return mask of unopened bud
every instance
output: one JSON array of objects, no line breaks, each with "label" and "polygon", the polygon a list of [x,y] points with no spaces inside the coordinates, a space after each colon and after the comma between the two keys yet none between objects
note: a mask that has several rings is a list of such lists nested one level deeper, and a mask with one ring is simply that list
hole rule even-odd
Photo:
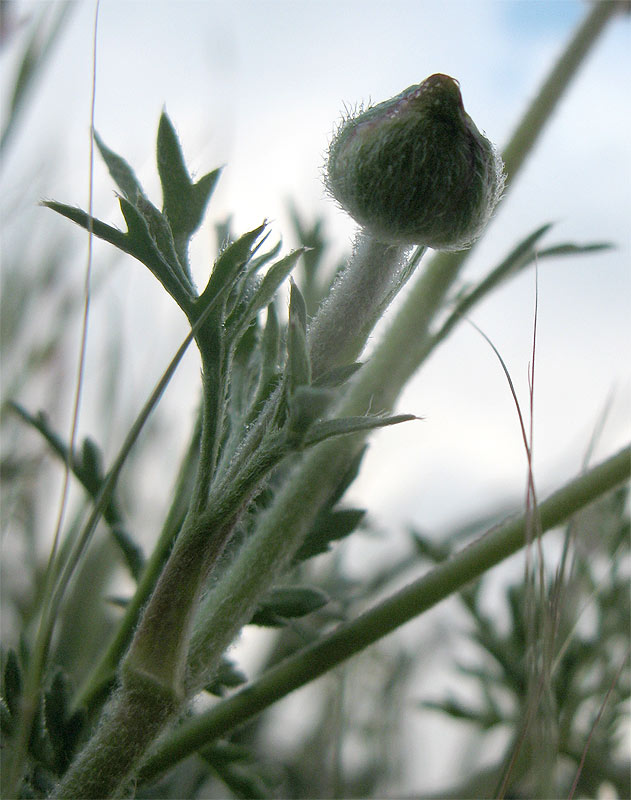
[{"label": "unopened bud", "polygon": [[464,109],[458,82],[447,75],[435,74],[392,99],[374,106],[343,122],[330,145],[326,175],[326,185],[329,192],[366,232],[385,244],[421,244],[437,249],[456,250],[465,248],[479,236],[498,202],[504,183],[502,162],[494,147],[479,131]]}]

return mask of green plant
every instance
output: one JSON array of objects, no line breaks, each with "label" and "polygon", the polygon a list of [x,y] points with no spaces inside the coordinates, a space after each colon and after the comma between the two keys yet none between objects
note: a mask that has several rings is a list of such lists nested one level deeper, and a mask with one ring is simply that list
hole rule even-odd
[{"label": "green plant", "polygon": [[[368,362],[356,363],[376,322],[418,266],[428,245],[454,251],[473,240],[490,216],[504,184],[499,159],[465,112],[455,80],[440,74],[345,123],[331,147],[327,181],[330,192],[363,226],[348,264],[340,270],[315,311],[318,290],[317,230],[302,236],[305,246],[280,258],[280,246],[267,246],[266,224],[226,241],[201,292],[193,282],[187,250],[219,177],[218,169],[192,181],[171,121],[163,112],[157,136],[157,163],[162,189],[161,209],[148,198],[130,166],[95,136],[96,144],[120,192],[119,203],[127,230],[120,230],[75,207],[48,200],[45,205],[144,264],[183,311],[191,330],[107,472],[97,445],[88,438],[75,452],[52,430],[46,418],[14,404],[13,409],[45,438],[94,501],[86,522],[71,533],[50,562],[40,602],[37,631],[17,654],[9,650],[3,663],[3,727],[8,739],[5,796],[51,793],[58,797],[107,797],[127,792],[135,780],[140,789],[193,751],[240,796],[260,796],[263,785],[242,769],[246,751],[222,738],[279,697],[337,665],[440,600],[455,593],[525,544],[533,533],[532,513],[498,527],[420,579],[330,632],[321,623],[310,646],[296,647],[257,681],[204,713],[190,713],[190,700],[203,692],[222,694],[243,680],[225,654],[244,624],[278,625],[320,614],[332,603],[328,591],[304,583],[305,562],[359,527],[364,512],[338,505],[359,467],[367,434],[379,427],[411,421],[415,417],[390,413],[407,380],[470,310],[503,281],[547,257],[582,254],[605,244],[540,246],[549,224],[526,236],[483,280],[459,297],[444,319],[445,299],[467,256],[462,252],[437,254],[425,267]],[[168,513],[152,554],[144,563],[125,525],[117,494],[121,468],[189,344],[195,341],[202,365],[201,408]],[[137,585],[112,635],[77,692],[52,662],[52,642],[72,575],[86,565],[92,536],[101,517],[106,521]],[[617,5],[595,6],[522,122],[503,156],[509,186],[578,65]],[[629,447],[537,504],[541,533],[558,526],[629,478]],[[292,279],[287,320],[281,319],[278,291],[302,258],[309,261],[304,293]],[[401,175],[409,176],[409,162],[421,169],[401,191]],[[468,604],[481,629],[487,624],[474,603]]]}]

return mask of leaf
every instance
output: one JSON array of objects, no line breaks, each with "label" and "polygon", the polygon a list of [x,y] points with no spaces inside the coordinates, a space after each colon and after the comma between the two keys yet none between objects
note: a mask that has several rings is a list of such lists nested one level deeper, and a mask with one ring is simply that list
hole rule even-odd
[{"label": "leaf", "polygon": [[289,275],[304,250],[300,249],[294,251],[271,266],[264,276],[244,307],[240,309],[238,314],[231,315],[227,322],[227,327],[235,330],[230,335],[238,335],[258,311],[264,308],[273,300],[275,293]]},{"label": "leaf", "polygon": [[137,207],[121,197],[119,201],[122,212],[128,227],[127,240],[129,253],[145,264],[186,313],[190,308],[190,302],[193,297],[192,287],[184,282],[183,276],[177,273],[181,270],[179,264],[174,268],[164,257],[154,238],[151,234],[146,216]]},{"label": "leaf", "polygon": [[[126,563],[133,578],[138,581],[144,568],[145,560],[141,547],[135,543],[130,533],[121,524],[113,523],[110,527],[113,536],[120,549]],[[104,517],[107,522],[107,508]]]},{"label": "leaf", "polygon": [[13,729],[13,719],[7,703],[4,697],[0,696],[0,732],[9,737]]},{"label": "leaf", "polygon": [[423,708],[438,711],[459,720],[471,722],[479,726],[484,730],[488,730],[496,725],[506,721],[502,716],[489,710],[470,708],[454,698],[450,698],[441,702],[425,701],[421,704]]},{"label": "leaf", "polygon": [[[70,459],[70,466],[73,473],[96,503],[104,481],[101,451],[97,444],[87,437],[83,442],[80,457],[74,456]],[[144,565],[144,559],[141,548],[134,543],[132,538],[123,525],[123,518],[115,498],[111,498],[102,513],[120,549],[133,577],[137,580]],[[40,433],[54,452],[65,465],[68,461],[68,448],[57,433],[52,430],[44,413],[40,411],[35,417],[16,402],[10,401],[9,406],[28,424]]]},{"label": "leaf", "polygon": [[29,751],[36,760],[45,764],[49,763],[51,751],[51,745],[46,728],[44,714],[44,700],[43,695],[39,694],[37,700],[37,704],[34,717],[32,722],[29,741]]},{"label": "leaf", "polygon": [[328,551],[332,542],[345,538],[360,525],[366,514],[366,510],[352,509],[343,509],[320,515],[306,537],[303,543],[298,550],[294,558],[295,563],[299,562]]},{"label": "leaf", "polygon": [[192,288],[183,283],[181,276],[176,276],[171,266],[165,261],[156,244],[149,233],[146,221],[137,209],[123,197],[119,197],[119,203],[128,227],[127,233],[108,225],[77,208],[53,201],[44,201],[42,205],[58,213],[122,251],[132,256],[148,267],[185,312],[189,308],[192,297]]},{"label": "leaf", "polygon": [[163,212],[170,224],[176,248],[181,258],[185,256],[185,251],[188,241],[201,223],[206,207],[222,170],[217,169],[205,175],[195,184],[191,180],[174,126],[165,111],[160,118],[157,142],[157,166],[162,186],[163,200]]},{"label": "leaf", "polygon": [[96,443],[88,437],[83,440],[79,463],[74,471],[80,473],[82,482],[85,487],[92,495],[96,494],[103,479],[102,454],[100,449]]},{"label": "leaf", "polygon": [[370,416],[339,418],[315,423],[309,430],[304,440],[304,447],[313,445],[336,436],[346,435],[402,423],[413,420],[422,419],[414,415],[405,414],[390,416]]},{"label": "leaf", "polygon": [[228,788],[234,796],[243,800],[262,800],[273,796],[261,777],[248,769],[232,762],[226,764],[222,760],[216,761],[212,751],[202,750],[200,755],[214,770],[222,781]]},{"label": "leaf", "polygon": [[571,255],[579,255],[615,249],[615,244],[607,242],[596,242],[584,245],[580,245],[575,243],[565,243],[552,246],[539,251],[536,255],[540,258]]},{"label": "leaf", "polygon": [[267,308],[267,316],[261,344],[262,356],[261,375],[260,382],[265,383],[273,376],[277,374],[279,356],[280,334],[280,328],[275,308],[274,303],[270,303]]},{"label": "leaf", "polygon": [[134,255],[125,233],[120,230],[105,223],[89,215],[79,208],[54,201],[42,201],[41,205],[50,209],[74,222],[86,230],[92,232],[96,236],[113,245],[122,251],[129,254]]},{"label": "leaf", "polygon": [[294,392],[299,386],[308,386],[311,381],[311,366],[306,335],[306,308],[301,294],[293,279],[291,284],[288,327],[287,334],[287,364],[286,369],[289,392]]},{"label": "leaf", "polygon": [[141,185],[132,169],[124,159],[106,146],[101,138],[95,131],[94,136],[95,142],[112,178],[127,200],[134,205],[136,205],[139,197],[143,197],[144,193]]},{"label": "leaf", "polygon": [[547,223],[538,228],[518,243],[503,261],[472,289],[460,296],[454,310],[440,329],[433,337],[434,345],[444,339],[457,323],[461,321],[474,305],[510,276],[517,274],[535,261],[539,261],[550,257],[572,255],[588,254],[613,248],[610,243],[599,242],[580,245],[573,243],[565,243],[537,250],[538,241],[552,228],[552,223]]},{"label": "leaf", "polygon": [[249,624],[264,626],[283,626],[287,619],[300,618],[320,609],[329,602],[329,598],[324,592],[317,588],[301,586],[286,586],[273,588],[260,602]]},{"label": "leaf", "polygon": [[206,288],[195,304],[196,316],[199,316],[210,302],[216,302],[219,298],[223,298],[233,287],[242,275],[244,268],[251,259],[254,246],[266,227],[266,222],[258,227],[244,234],[237,240],[231,243],[225,248],[216,261]]}]

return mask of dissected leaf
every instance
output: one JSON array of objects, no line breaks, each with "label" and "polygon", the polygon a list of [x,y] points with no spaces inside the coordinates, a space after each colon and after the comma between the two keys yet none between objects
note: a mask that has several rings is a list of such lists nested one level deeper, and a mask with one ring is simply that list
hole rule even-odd
[{"label": "dissected leaf", "polygon": [[304,251],[300,249],[291,253],[271,266],[258,285],[251,294],[246,304],[228,319],[227,326],[235,330],[237,334],[242,330],[243,326],[248,324],[255,314],[267,306],[273,300],[275,293],[291,272],[297,261]]},{"label": "dissected leaf", "polygon": [[184,276],[180,274],[180,266],[171,264],[165,259],[154,237],[151,233],[147,218],[139,209],[124,198],[120,196],[119,203],[128,228],[127,239],[127,251],[147,266],[183,310],[187,311],[193,298],[192,287],[185,282]]},{"label": "dissected leaf", "polygon": [[143,189],[134,172],[127,162],[120,156],[107,147],[99,135],[95,131],[94,138],[100,153],[109,171],[112,178],[127,200],[135,206],[139,197],[144,195]]},{"label": "dissected leaf", "polygon": [[[83,441],[80,457],[74,456],[70,461],[71,470],[92,498],[97,501],[105,478],[103,471],[101,450],[93,440],[87,438]],[[124,528],[122,515],[114,497],[106,504],[103,514],[121,551],[133,577],[137,580],[144,565],[144,557],[141,549],[133,540],[128,531]],[[26,422],[41,434],[50,446],[54,453],[58,455],[65,465],[68,460],[68,448],[57,433],[52,430],[45,414],[41,412],[34,416],[16,402],[10,402],[10,407]]]},{"label": "dissected leaf", "polygon": [[157,143],[157,165],[162,187],[163,199],[163,212],[169,222],[176,248],[181,258],[185,261],[185,251],[188,241],[201,223],[206,207],[222,170],[217,169],[205,175],[194,184],[185,163],[181,147],[173,125],[167,114],[163,111],[159,123]]},{"label": "dissected leaf", "polygon": [[333,390],[308,386],[298,386],[289,397],[289,411],[288,432],[292,442],[297,445],[303,443],[306,439],[310,430],[316,421],[322,417],[337,395]]},{"label": "dissected leaf", "polygon": [[75,751],[82,730],[86,722],[86,713],[82,710],[72,711],[71,704],[71,690],[70,683],[63,671],[58,670],[53,677],[50,687],[45,693],[44,702],[44,711],[45,721],[53,754],[52,768],[57,775],[62,775],[66,770]]}]

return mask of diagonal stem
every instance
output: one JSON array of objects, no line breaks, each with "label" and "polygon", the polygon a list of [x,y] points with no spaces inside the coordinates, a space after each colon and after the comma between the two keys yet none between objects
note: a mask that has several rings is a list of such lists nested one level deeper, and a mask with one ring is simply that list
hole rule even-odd
[{"label": "diagonal stem", "polygon": [[[449,559],[354,620],[342,624],[331,633],[270,669],[259,679],[208,711],[185,723],[148,760],[140,771],[139,780],[152,779],[201,747],[228,733],[291,692],[307,684],[450,596],[523,547],[527,541],[528,514],[523,514],[496,527]],[[631,445],[564,486],[538,506],[542,530],[546,532],[564,523],[573,515],[630,478],[631,474]]]}]

